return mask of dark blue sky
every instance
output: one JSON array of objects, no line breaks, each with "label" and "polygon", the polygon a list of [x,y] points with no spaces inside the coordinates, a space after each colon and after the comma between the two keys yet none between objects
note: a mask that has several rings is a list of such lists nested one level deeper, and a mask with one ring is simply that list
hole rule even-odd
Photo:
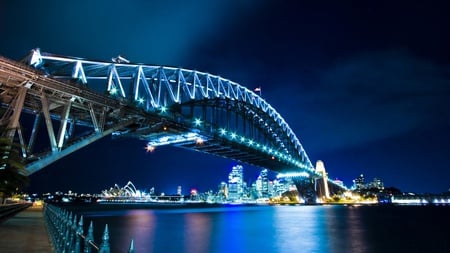
[{"label": "dark blue sky", "polygon": [[[27,1],[19,0],[0,4],[0,55],[19,60],[33,48],[40,47],[42,51],[91,59],[108,60],[120,54],[134,62],[139,62],[184,67],[219,75],[251,88],[261,86],[263,96],[286,120],[299,138],[313,163],[317,160],[323,160],[330,176],[350,185],[352,180],[362,172],[369,180],[375,177],[381,178],[387,186],[395,186],[404,191],[429,192],[444,192],[450,188],[450,37],[449,33],[450,5],[435,1],[418,4],[384,1],[339,1],[304,3],[300,1],[129,1],[66,1],[44,0],[31,4]],[[114,140],[106,138],[57,162],[32,176],[30,190],[37,191],[74,190],[80,192],[98,192],[115,184],[124,185],[129,179],[140,189],[156,186],[157,191],[175,192],[178,184],[187,189],[195,187],[200,190],[215,189],[217,184],[226,179],[233,161],[168,147],[147,155],[144,150],[145,142],[132,139]],[[246,166],[246,180],[254,180],[259,170]]]}]

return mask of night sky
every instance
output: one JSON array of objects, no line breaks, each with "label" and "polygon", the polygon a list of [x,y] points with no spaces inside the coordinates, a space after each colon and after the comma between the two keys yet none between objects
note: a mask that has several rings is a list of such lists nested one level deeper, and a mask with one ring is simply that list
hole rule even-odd
[{"label": "night sky", "polygon": [[[331,178],[340,178],[348,187],[361,172],[369,181],[376,177],[382,179],[386,186],[394,186],[403,191],[441,193],[450,189],[450,5],[434,1],[394,3],[398,1],[314,1],[302,4],[297,1],[171,1],[126,1],[50,0],[32,1],[16,0],[0,2],[0,55],[17,60],[22,59],[31,49],[39,47],[41,51],[90,59],[108,60],[120,54],[133,62],[175,66],[207,72],[227,78],[251,89],[261,86],[262,97],[280,113],[297,135],[313,163],[322,159]],[[157,192],[175,193],[178,185],[182,185],[185,193],[192,187],[204,192],[209,189],[216,190],[219,183],[227,179],[228,173],[236,162],[191,151],[169,147],[158,148],[154,153],[145,153],[145,141],[133,139],[112,140],[107,137],[31,175],[30,192],[72,191],[97,193],[116,184],[123,186],[130,180],[140,189],[155,187]],[[245,181],[255,180],[260,170],[244,164]]]}]

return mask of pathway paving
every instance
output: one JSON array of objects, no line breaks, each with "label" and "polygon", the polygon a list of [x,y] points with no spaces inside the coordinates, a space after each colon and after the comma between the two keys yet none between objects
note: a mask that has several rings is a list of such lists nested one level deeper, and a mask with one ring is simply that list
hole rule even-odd
[{"label": "pathway paving", "polygon": [[49,253],[53,252],[49,239],[44,217],[43,215],[42,206],[32,206],[22,211],[6,221],[0,224],[0,252],[5,253],[16,253],[20,252],[39,253]]}]

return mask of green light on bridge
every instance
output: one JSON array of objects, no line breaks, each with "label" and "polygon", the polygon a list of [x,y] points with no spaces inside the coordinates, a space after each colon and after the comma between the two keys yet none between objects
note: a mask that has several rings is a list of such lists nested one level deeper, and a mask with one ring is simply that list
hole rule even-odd
[{"label": "green light on bridge", "polygon": [[[294,166],[304,168],[305,166],[300,161],[293,159],[291,155],[287,154],[284,154],[284,152],[280,151],[276,148],[266,146],[255,141],[251,139],[247,139],[243,136],[240,136],[233,132],[228,131],[224,128],[220,128],[218,131],[220,136],[227,139],[236,141],[246,145],[250,147],[255,147],[259,150],[271,156],[271,159],[275,159],[276,156],[278,159],[291,164]],[[196,119],[194,122],[198,127],[201,123],[200,119]]]},{"label": "green light on bridge", "polygon": [[110,90],[110,94],[113,95],[117,94],[118,91],[117,88],[114,87]]},{"label": "green light on bridge", "polygon": [[225,135],[226,134],[226,130],[222,128],[218,131],[220,131],[220,135]]},{"label": "green light on bridge", "polygon": [[200,126],[202,123],[202,121],[198,118],[197,117],[194,121],[194,125],[196,126]]}]

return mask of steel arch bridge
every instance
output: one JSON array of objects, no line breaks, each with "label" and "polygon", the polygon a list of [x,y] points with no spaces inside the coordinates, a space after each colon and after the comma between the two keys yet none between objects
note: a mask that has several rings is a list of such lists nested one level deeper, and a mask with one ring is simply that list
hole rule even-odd
[{"label": "steel arch bridge", "polygon": [[[148,151],[159,145],[172,145],[236,160],[242,162],[280,172],[291,172],[304,173],[312,177],[319,176],[315,170],[300,142],[292,130],[280,114],[266,101],[251,90],[239,84],[221,77],[201,72],[179,68],[131,63],[122,57],[113,58],[111,62],[88,60],[45,53],[35,48],[21,63],[0,57],[0,97],[5,110],[0,123],[8,128],[7,137],[23,143],[22,154],[27,160],[26,170],[30,175],[51,163],[109,134],[115,137],[135,137],[148,142]],[[23,117],[22,112],[34,116],[32,123],[33,127],[27,133],[21,123]],[[40,128],[47,128],[47,147],[38,147],[38,133]]]}]

